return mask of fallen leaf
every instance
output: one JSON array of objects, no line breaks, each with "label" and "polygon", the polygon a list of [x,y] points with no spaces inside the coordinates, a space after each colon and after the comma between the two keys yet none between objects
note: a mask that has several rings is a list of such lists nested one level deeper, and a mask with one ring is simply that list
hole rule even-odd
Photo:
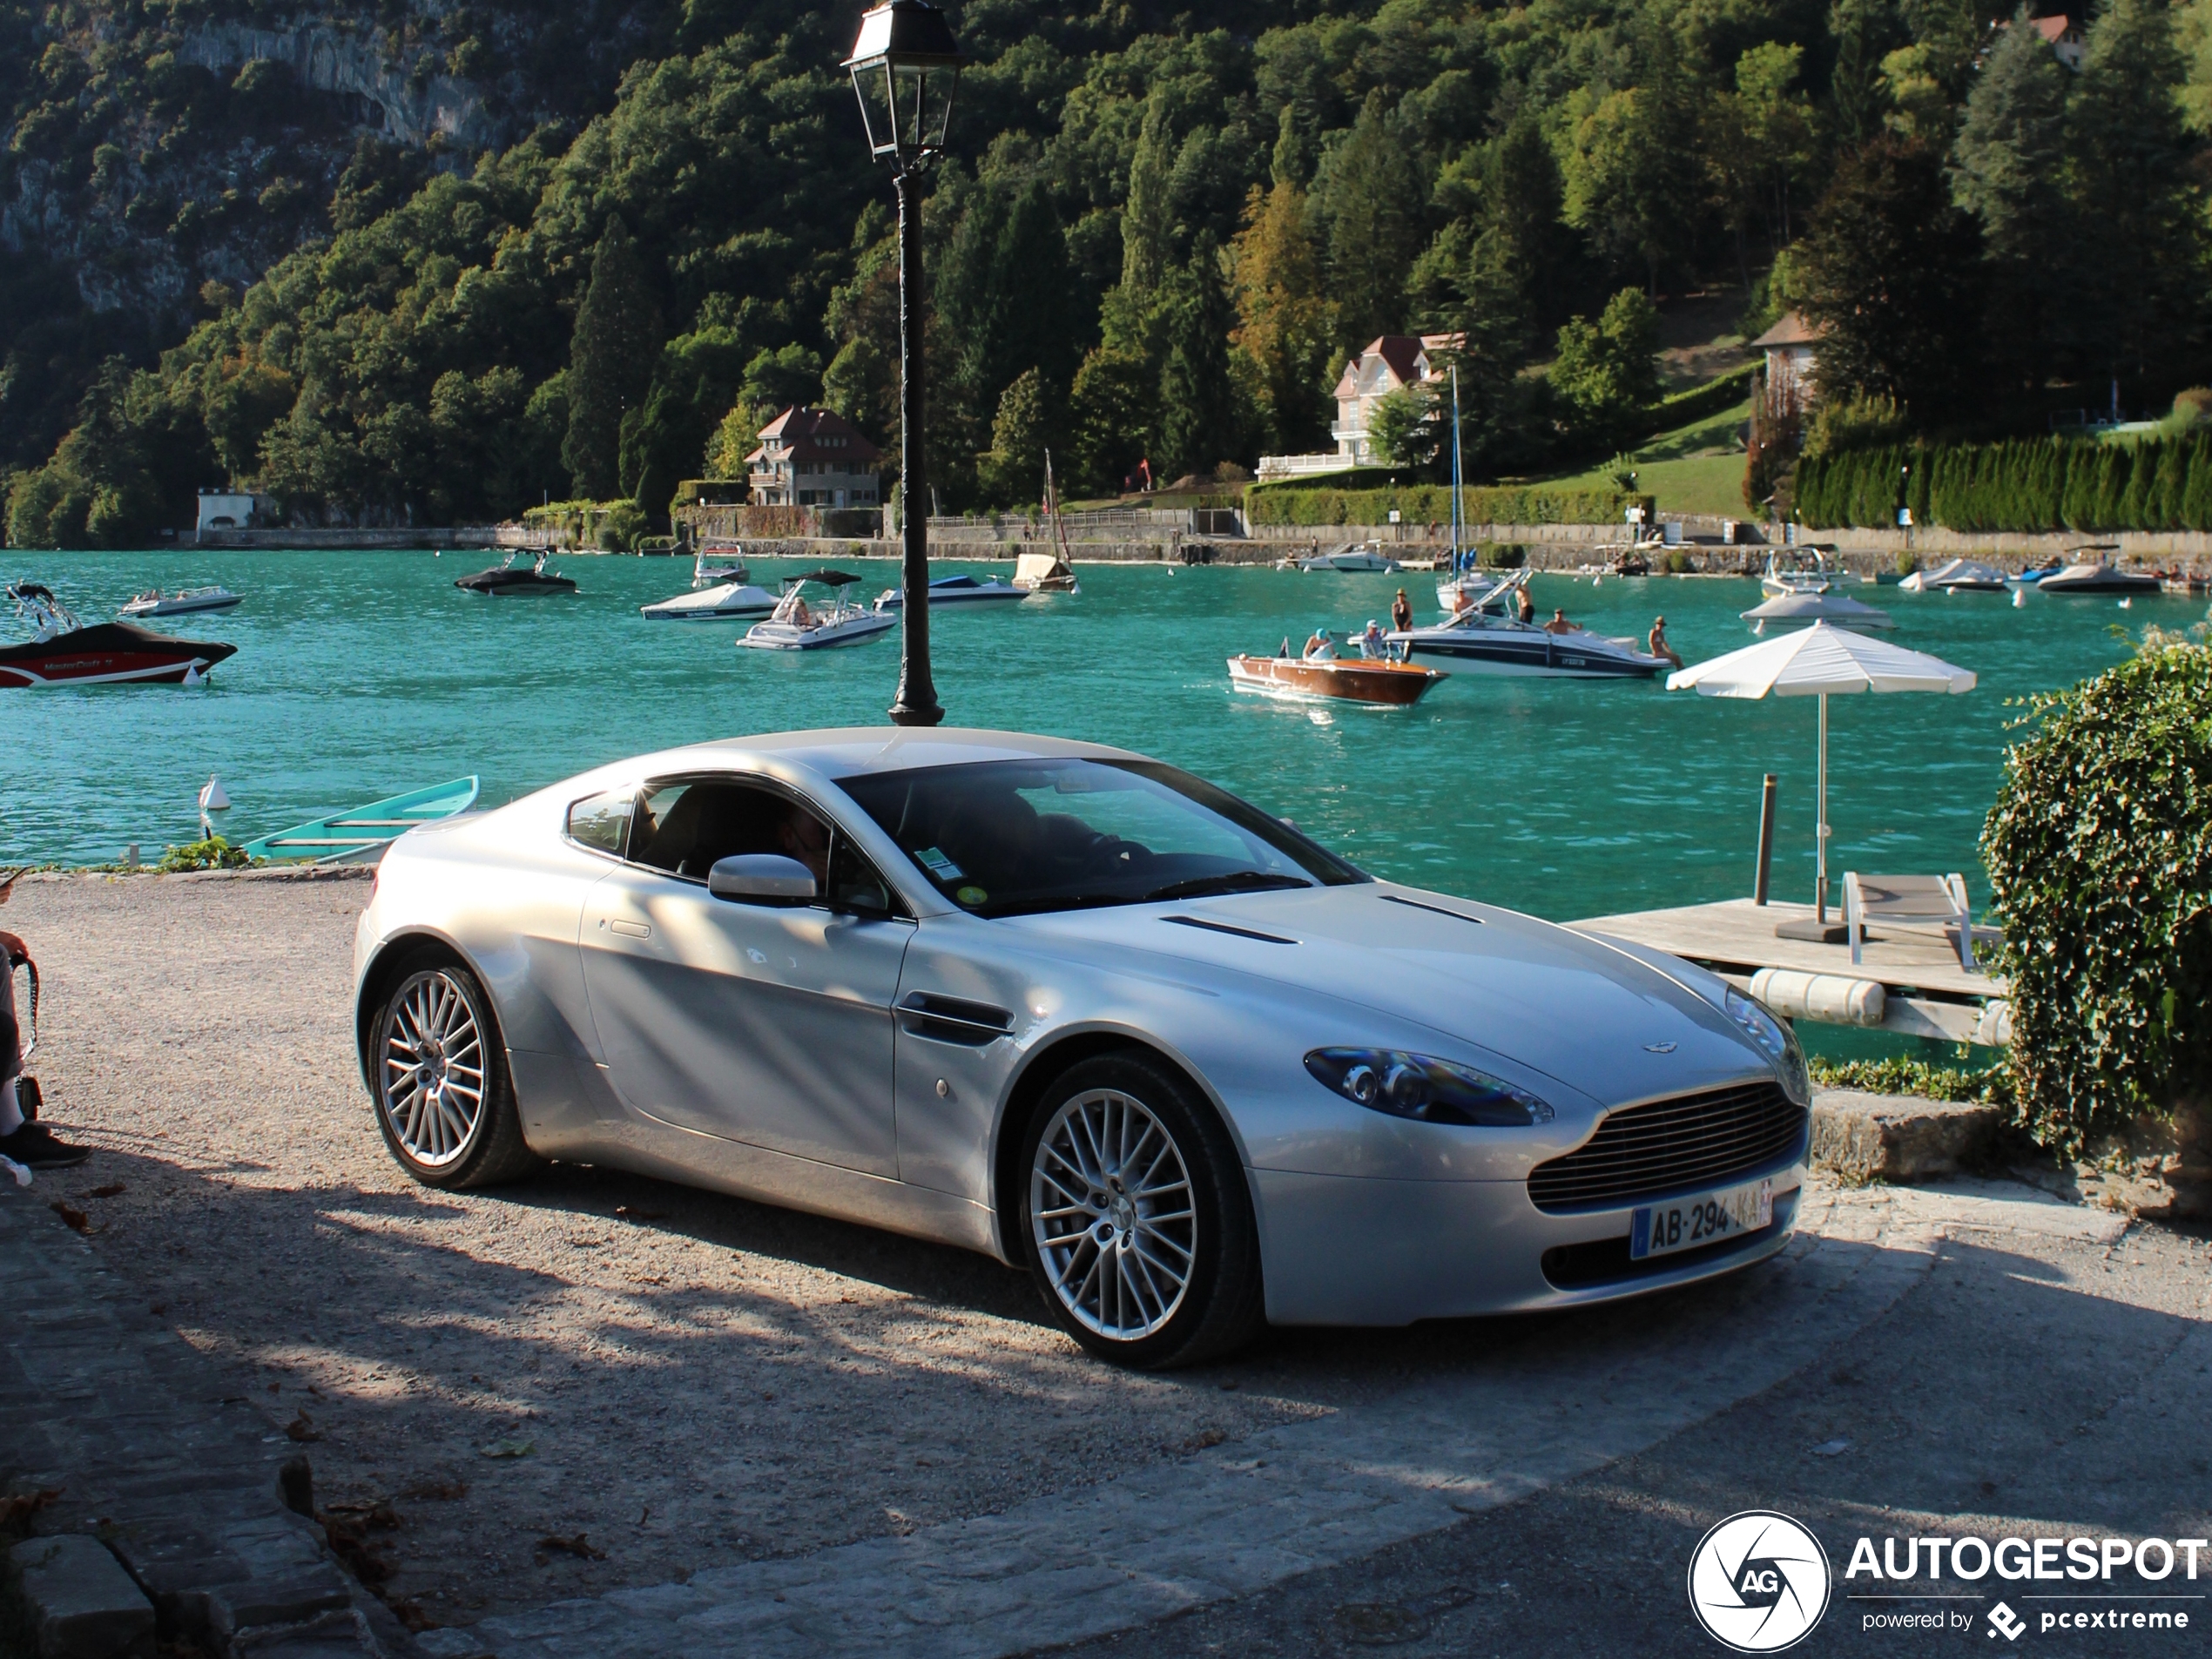
[{"label": "fallen leaf", "polygon": [[617,1217],[631,1223],[639,1224],[658,1221],[666,1218],[668,1212],[658,1210],[638,1208],[624,1205],[617,1205],[614,1212]]},{"label": "fallen leaf", "polygon": [[284,1433],[293,1441],[301,1443],[317,1441],[322,1439],[321,1433],[315,1429],[307,1413],[301,1408],[293,1421],[285,1426]]},{"label": "fallen leaf", "polygon": [[386,1604],[407,1630],[415,1634],[440,1628],[435,1619],[428,1614],[416,1601],[408,1599],[388,1600]]},{"label": "fallen leaf", "polygon": [[91,1189],[89,1196],[97,1198],[107,1198],[120,1195],[126,1190],[125,1184],[119,1183],[112,1183]]},{"label": "fallen leaf", "polygon": [[12,1528],[42,1508],[58,1500],[66,1488],[47,1488],[27,1493],[12,1494],[0,1499],[0,1529]]},{"label": "fallen leaf", "polygon": [[1229,1438],[1224,1432],[1217,1428],[1209,1428],[1184,1441],[1178,1449],[1185,1454],[1222,1445]]},{"label": "fallen leaf", "polygon": [[539,1549],[561,1551],[583,1560],[606,1560],[606,1553],[591,1546],[585,1534],[580,1532],[572,1538],[566,1538],[550,1534],[537,1541]]},{"label": "fallen leaf", "polygon": [[480,1448],[480,1455],[495,1459],[516,1459],[529,1455],[534,1451],[534,1442],[518,1438],[508,1438],[493,1442]]},{"label": "fallen leaf", "polygon": [[59,1216],[66,1225],[81,1235],[91,1236],[105,1230],[101,1227],[92,1224],[87,1213],[60,1199],[50,1202],[49,1208]]}]

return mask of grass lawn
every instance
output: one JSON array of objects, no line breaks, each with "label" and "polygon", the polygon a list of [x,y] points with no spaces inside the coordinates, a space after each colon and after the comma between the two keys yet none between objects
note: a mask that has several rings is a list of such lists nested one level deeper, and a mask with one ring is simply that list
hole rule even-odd
[{"label": "grass lawn", "polygon": [[[1656,496],[1659,511],[1743,517],[1749,514],[1740,489],[1745,464],[1739,433],[1749,418],[1749,401],[1742,406],[1655,437],[1632,452],[1631,460],[1642,489]],[[1610,464],[1573,474],[1548,476],[1532,482],[1568,487],[1606,488],[1611,483]]]}]

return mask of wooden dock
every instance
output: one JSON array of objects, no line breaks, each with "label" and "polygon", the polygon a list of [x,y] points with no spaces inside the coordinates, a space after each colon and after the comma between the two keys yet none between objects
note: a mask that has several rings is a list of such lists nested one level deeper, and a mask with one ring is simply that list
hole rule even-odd
[{"label": "wooden dock", "polygon": [[[1937,925],[1878,923],[1862,946],[1862,962],[1853,965],[1847,945],[1778,938],[1774,928],[1784,921],[1811,920],[1811,905],[1772,902],[1762,907],[1745,898],[1706,904],[1590,918],[1569,923],[1573,927],[1660,949],[1708,968],[1743,987],[1764,968],[1880,984],[1885,995],[1881,1029],[1950,1041],[1985,1041],[1984,1003],[2005,998],[2004,981],[1986,973],[1964,971],[1950,941]],[[1840,907],[1831,906],[1831,919],[1840,920]]]}]

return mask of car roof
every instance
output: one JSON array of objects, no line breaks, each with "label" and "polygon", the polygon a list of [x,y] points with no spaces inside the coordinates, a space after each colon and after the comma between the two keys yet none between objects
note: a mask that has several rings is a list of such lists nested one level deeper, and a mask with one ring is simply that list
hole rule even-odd
[{"label": "car roof", "polygon": [[745,766],[748,760],[766,761],[775,769],[792,768],[833,779],[985,761],[1046,758],[1133,759],[1130,751],[1063,738],[984,729],[880,726],[826,729],[763,734],[713,740],[635,759],[627,768],[651,772],[696,767]]}]

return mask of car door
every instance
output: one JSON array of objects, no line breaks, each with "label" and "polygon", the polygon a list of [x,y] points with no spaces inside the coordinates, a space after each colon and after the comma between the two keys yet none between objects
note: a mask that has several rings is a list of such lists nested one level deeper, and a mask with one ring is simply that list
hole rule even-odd
[{"label": "car door", "polygon": [[[623,862],[592,888],[581,924],[583,952],[594,1022],[611,1082],[631,1108],[671,1124],[874,1175],[895,1176],[892,1007],[913,921],[893,914],[893,891],[824,815],[779,786],[723,775],[658,780],[640,792]],[[711,896],[705,879],[717,859],[745,853],[783,853],[811,864],[822,890],[812,904],[748,903]]]}]

